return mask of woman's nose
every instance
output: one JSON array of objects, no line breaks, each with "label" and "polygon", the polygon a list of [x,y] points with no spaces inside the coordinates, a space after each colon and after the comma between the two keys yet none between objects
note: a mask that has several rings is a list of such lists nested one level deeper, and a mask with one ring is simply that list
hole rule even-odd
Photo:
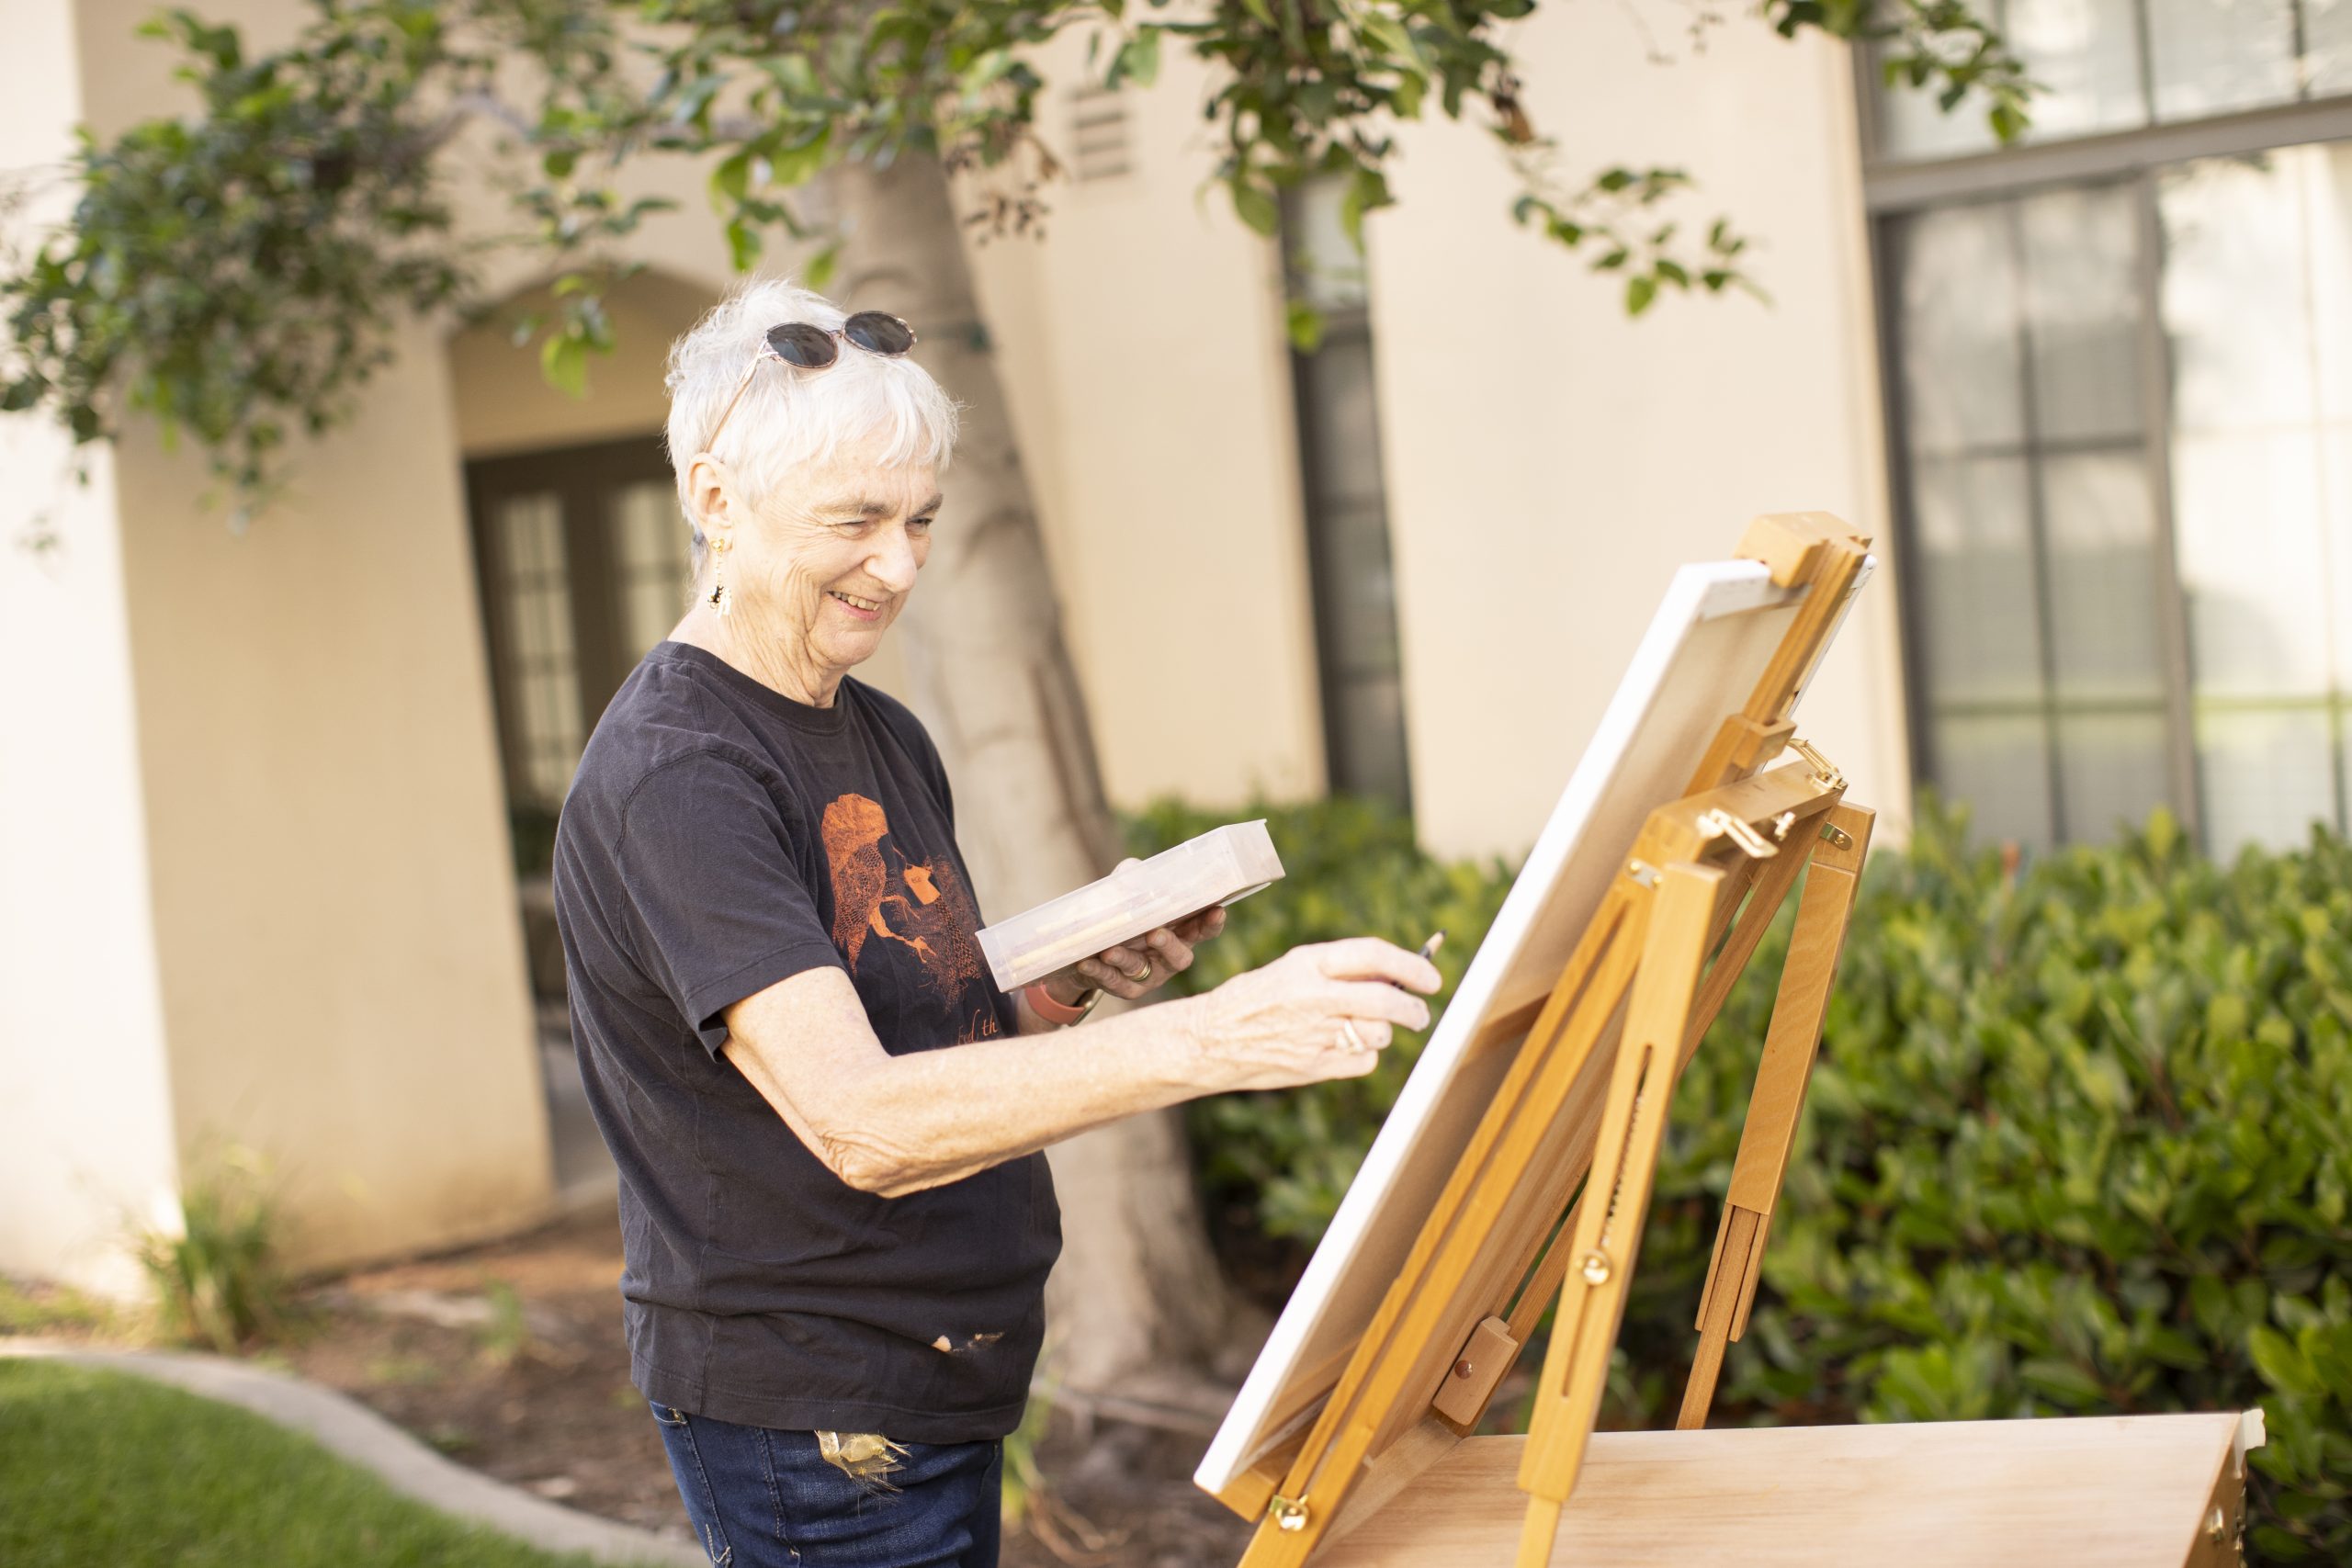
[{"label": "woman's nose", "polygon": [[903,592],[912,586],[921,564],[915,554],[911,539],[903,529],[891,529],[867,562],[867,569],[880,583],[894,592]]}]

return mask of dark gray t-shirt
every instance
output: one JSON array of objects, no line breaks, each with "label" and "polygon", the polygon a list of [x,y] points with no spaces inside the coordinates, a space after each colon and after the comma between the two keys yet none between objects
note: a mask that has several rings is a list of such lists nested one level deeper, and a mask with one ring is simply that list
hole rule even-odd
[{"label": "dark gray t-shirt", "polygon": [[849,973],[880,1043],[894,1056],[1014,1032],[1015,1003],[995,987],[975,941],[980,922],[953,833],[953,801],[934,747],[902,704],[846,678],[828,709],[793,702],[698,649],[665,641],[643,660],[607,708],[587,747],[557,831],[553,882],[567,964],[573,1035],[592,1110],[617,1164],[626,1260],[622,1289],[635,1382],[650,1399],[718,1419],[779,1428],[876,1431],[907,1441],[950,1442],[998,1438],[1018,1424],[1043,1333],[1042,1285],[1059,1247],[1059,1214],[1044,1155],[1017,1158],[958,1181],[892,1200],[856,1190],[831,1173],[724,1055],[726,1007],[800,971],[829,964]]}]

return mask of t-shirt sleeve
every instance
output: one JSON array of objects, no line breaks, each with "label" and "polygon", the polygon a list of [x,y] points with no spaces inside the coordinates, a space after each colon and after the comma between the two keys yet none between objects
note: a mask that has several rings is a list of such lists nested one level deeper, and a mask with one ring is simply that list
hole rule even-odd
[{"label": "t-shirt sleeve", "polygon": [[842,962],[799,869],[788,822],[767,790],[746,766],[721,756],[695,755],[664,764],[639,782],[623,810],[617,863],[641,964],[711,1054],[717,1055],[729,1037],[722,1015],[729,1006],[795,974]]}]

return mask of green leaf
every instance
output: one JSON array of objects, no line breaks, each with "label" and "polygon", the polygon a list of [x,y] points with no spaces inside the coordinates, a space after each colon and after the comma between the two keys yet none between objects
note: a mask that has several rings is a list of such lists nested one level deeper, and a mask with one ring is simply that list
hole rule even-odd
[{"label": "green leaf", "polygon": [[1385,12],[1374,11],[1362,21],[1359,28],[1361,34],[1377,45],[1382,51],[1392,59],[1423,69],[1427,69],[1428,62],[1402,22],[1394,16]]},{"label": "green leaf", "polygon": [[1160,29],[1145,26],[1123,44],[1114,59],[1108,84],[1114,85],[1125,76],[1148,88],[1156,82],[1160,63]]},{"label": "green leaf", "polygon": [[1358,166],[1351,176],[1341,199],[1340,217],[1342,230],[1353,248],[1361,254],[1363,250],[1363,222],[1367,211],[1392,205],[1393,201],[1384,175],[1376,167]]},{"label": "green leaf", "polygon": [[1399,118],[1411,120],[1419,118],[1428,85],[1428,78],[1417,71],[1407,71],[1399,73],[1390,89],[1392,109]]},{"label": "green leaf", "polygon": [[2087,1412],[2100,1407],[2107,1402],[2107,1390],[2098,1378],[2074,1363],[2052,1359],[2039,1359],[2024,1361],[2018,1369],[2019,1379],[2033,1390],[2049,1397],[2065,1410]]},{"label": "green leaf", "polygon": [[714,169],[709,179],[714,209],[723,213],[731,206],[741,206],[747,195],[752,153],[749,148],[738,151],[720,162]]},{"label": "green leaf", "polygon": [[831,127],[826,125],[793,145],[786,146],[770,154],[772,184],[786,188],[797,187],[823,168],[831,149]]},{"label": "green leaf", "polygon": [[575,398],[584,397],[587,389],[587,344],[581,338],[560,333],[548,337],[542,344],[540,359],[543,377],[548,384]]},{"label": "green leaf", "polygon": [[771,79],[792,100],[813,100],[822,97],[822,89],[808,56],[802,53],[791,53],[773,57],[763,62],[763,66]]},{"label": "green leaf", "polygon": [[1227,182],[1236,213],[1249,228],[1260,234],[1271,238],[1278,232],[1280,226],[1280,209],[1275,198],[1264,188],[1240,176]]},{"label": "green leaf", "polygon": [[1319,350],[1325,329],[1325,319],[1321,311],[1303,301],[1293,299],[1286,305],[1285,321],[1286,334],[1293,347],[1301,354],[1312,354]]},{"label": "green leaf", "polygon": [[763,243],[755,227],[740,220],[729,221],[724,231],[732,265],[737,274],[747,273],[756,265],[763,249]]},{"label": "green leaf", "polygon": [[2315,1394],[2324,1391],[2308,1361],[2286,1336],[2267,1325],[2256,1325],[2248,1334],[2247,1348],[2257,1371],[2267,1383],[2283,1393]]},{"label": "green leaf", "polygon": [[839,264],[841,248],[837,242],[823,246],[810,255],[802,267],[801,282],[808,288],[821,292],[830,285]]},{"label": "green leaf", "polygon": [[1628,278],[1625,289],[1625,308],[1628,315],[1638,316],[1647,310],[1654,301],[1657,285],[1652,276],[1637,275]]}]

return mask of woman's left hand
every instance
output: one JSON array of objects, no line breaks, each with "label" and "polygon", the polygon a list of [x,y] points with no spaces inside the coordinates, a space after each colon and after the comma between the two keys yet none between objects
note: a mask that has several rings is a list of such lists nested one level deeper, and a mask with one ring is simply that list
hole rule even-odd
[{"label": "woman's left hand", "polygon": [[1138,999],[1163,986],[1170,977],[1192,966],[1196,947],[1223,931],[1227,914],[1222,906],[1214,907],[1108,949],[1094,957],[1081,960],[1057,977],[1054,989],[1057,994],[1065,986],[1093,987],[1129,1000]]}]

